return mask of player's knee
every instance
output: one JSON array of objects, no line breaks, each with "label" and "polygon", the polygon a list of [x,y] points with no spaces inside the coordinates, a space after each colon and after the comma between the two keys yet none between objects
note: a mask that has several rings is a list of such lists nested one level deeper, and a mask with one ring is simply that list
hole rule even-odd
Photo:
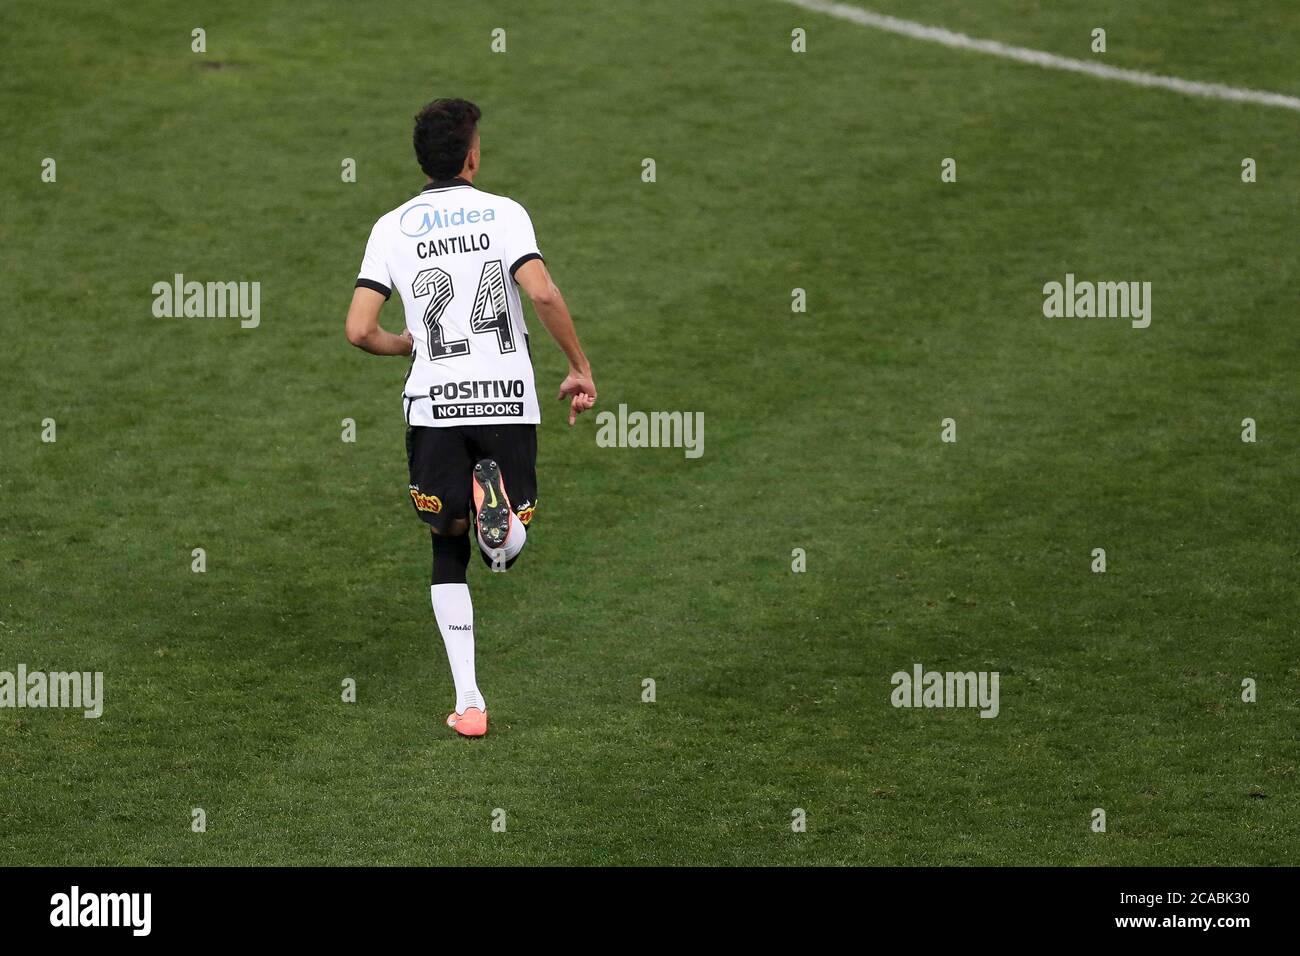
[{"label": "player's knee", "polygon": [[449,522],[445,530],[440,530],[431,526],[430,529],[431,533],[436,536],[455,537],[461,536],[467,534],[468,528],[468,518],[460,518]]}]

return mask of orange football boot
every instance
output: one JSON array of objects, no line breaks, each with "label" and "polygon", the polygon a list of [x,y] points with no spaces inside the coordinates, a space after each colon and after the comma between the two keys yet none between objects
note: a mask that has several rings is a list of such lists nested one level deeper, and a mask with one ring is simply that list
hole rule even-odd
[{"label": "orange football boot", "polygon": [[469,737],[479,737],[485,735],[488,728],[487,715],[485,711],[475,707],[468,707],[463,714],[458,714],[454,711],[448,715],[446,722],[448,727],[452,728],[459,734]]},{"label": "orange football boot", "polygon": [[483,459],[474,466],[472,490],[475,507],[477,533],[484,547],[495,550],[503,547],[510,529],[511,506],[504,487],[503,477],[497,463],[490,459]]}]

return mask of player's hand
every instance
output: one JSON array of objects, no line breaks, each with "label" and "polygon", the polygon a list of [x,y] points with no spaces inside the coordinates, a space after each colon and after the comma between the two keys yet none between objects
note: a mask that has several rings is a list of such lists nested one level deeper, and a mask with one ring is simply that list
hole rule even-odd
[{"label": "player's hand", "polygon": [[582,372],[571,369],[569,373],[561,384],[559,391],[558,400],[570,399],[570,408],[568,422],[571,427],[575,424],[577,415],[593,407],[596,401],[597,393],[590,371]]},{"label": "player's hand", "polygon": [[405,350],[404,355],[410,355],[414,350],[414,346],[413,337],[409,329],[404,329],[398,337],[405,345]]}]

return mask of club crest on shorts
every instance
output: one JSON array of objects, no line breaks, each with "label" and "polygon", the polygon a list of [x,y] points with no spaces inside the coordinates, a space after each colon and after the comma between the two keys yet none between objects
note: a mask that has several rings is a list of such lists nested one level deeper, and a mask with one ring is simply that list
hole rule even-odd
[{"label": "club crest on shorts", "polygon": [[526,500],[517,507],[516,514],[519,520],[526,528],[532,520],[536,507],[536,502]]},{"label": "club crest on shorts", "polygon": [[417,511],[435,514],[440,513],[443,506],[441,500],[435,495],[427,495],[420,492],[417,486],[411,485],[409,491]]}]

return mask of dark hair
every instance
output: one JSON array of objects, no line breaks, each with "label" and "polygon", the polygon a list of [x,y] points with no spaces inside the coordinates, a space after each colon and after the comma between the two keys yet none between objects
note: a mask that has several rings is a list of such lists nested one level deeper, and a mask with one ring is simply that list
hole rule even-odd
[{"label": "dark hair", "polygon": [[434,181],[446,180],[458,175],[463,168],[481,113],[477,105],[462,99],[438,99],[428,104],[416,115],[413,139],[415,152],[421,169]]}]

